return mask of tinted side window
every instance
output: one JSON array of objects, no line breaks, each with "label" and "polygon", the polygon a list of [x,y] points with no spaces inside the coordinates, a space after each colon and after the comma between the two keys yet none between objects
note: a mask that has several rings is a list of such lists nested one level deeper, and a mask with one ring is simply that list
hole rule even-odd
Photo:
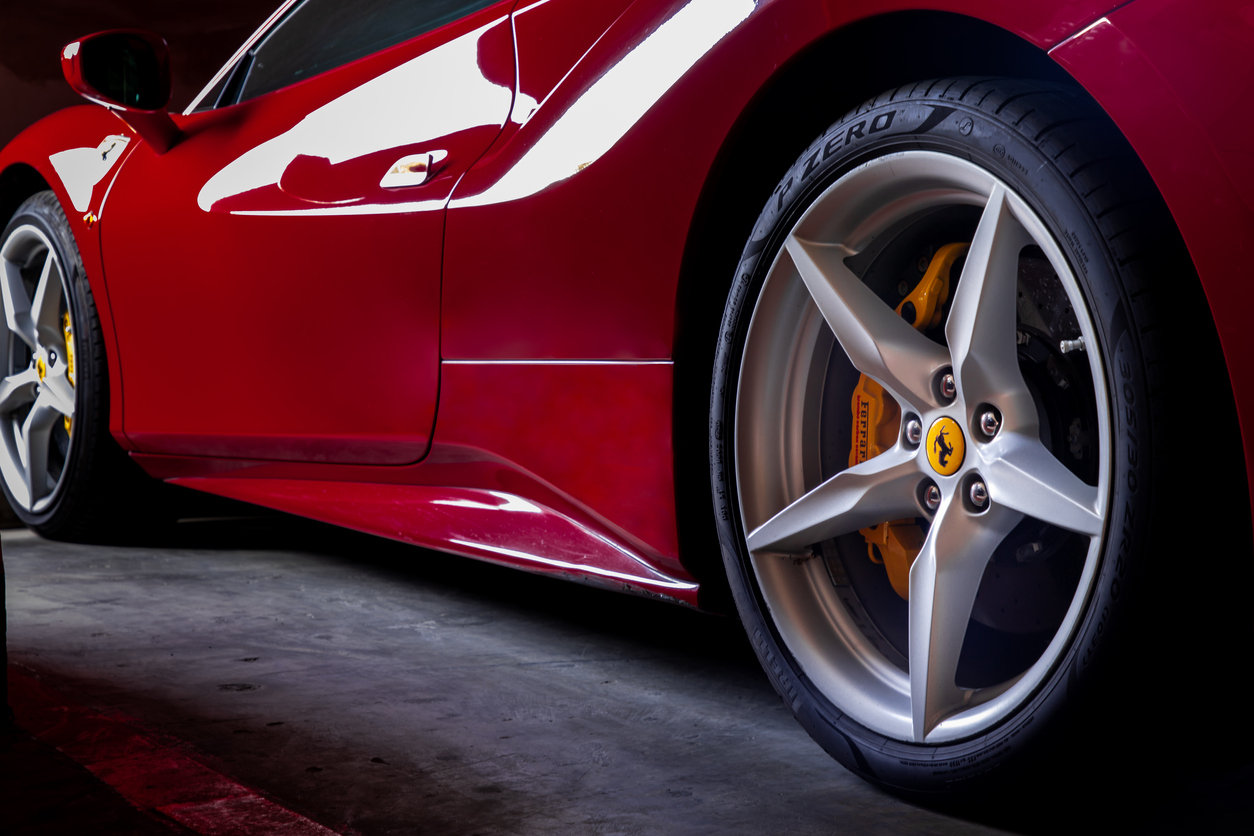
[{"label": "tinted side window", "polygon": [[409,39],[492,4],[498,0],[306,0],[293,8],[250,52],[251,65],[239,68],[245,72],[238,99],[243,101],[305,79]]}]

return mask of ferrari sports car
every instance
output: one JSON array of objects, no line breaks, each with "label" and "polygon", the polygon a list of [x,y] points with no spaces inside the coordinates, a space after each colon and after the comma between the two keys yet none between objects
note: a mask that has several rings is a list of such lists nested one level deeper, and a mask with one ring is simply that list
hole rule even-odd
[{"label": "ferrari sports car", "polygon": [[[1112,660],[1169,610],[1150,579],[1199,573],[1202,555],[1217,577],[1251,556],[1180,550],[1193,508],[1228,496],[1225,543],[1248,543],[1253,438],[1238,423],[1254,414],[1251,257],[1254,253],[1254,15],[1238,2],[1165,0],[921,0],[286,0],[182,113],[169,113],[169,52],[158,34],[120,29],[79,38],[60,53],[67,81],[90,102],[35,123],[0,152],[4,335],[0,343],[0,484],[20,518],[45,537],[89,541],[160,507],[141,498],[162,481],[456,554],[712,610],[737,611],[772,683],[809,733],[844,766],[886,787],[913,792],[966,791],[1007,773],[1110,687]],[[1196,474],[1207,461],[1227,468],[1222,485]]]}]

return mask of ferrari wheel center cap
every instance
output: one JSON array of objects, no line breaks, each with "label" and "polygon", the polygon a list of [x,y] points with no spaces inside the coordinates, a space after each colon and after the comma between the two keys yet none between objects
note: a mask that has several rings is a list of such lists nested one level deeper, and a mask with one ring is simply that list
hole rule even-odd
[{"label": "ferrari wheel center cap", "polygon": [[941,417],[932,424],[928,431],[926,441],[926,450],[929,463],[938,474],[945,476],[953,475],[961,467],[965,454],[965,441],[960,425],[950,417]]}]

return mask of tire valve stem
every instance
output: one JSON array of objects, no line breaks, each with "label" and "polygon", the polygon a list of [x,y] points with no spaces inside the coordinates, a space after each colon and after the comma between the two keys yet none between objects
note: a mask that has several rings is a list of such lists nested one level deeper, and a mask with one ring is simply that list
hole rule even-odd
[{"label": "tire valve stem", "polygon": [[1061,340],[1059,346],[1060,351],[1064,354],[1071,353],[1077,351],[1085,351],[1085,344],[1082,336],[1072,340]]}]

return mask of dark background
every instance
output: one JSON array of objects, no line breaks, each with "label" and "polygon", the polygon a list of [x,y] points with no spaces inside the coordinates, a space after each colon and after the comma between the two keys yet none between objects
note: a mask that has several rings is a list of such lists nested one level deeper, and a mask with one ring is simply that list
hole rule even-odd
[{"label": "dark background", "polygon": [[45,114],[82,102],[65,82],[60,69],[60,49],[66,44],[88,33],[115,28],[146,28],[161,34],[169,44],[172,56],[173,93],[170,110],[181,111],[243,42],[278,6],[282,0],[217,0],[191,3],[155,0],[0,0],[0,147]]}]

